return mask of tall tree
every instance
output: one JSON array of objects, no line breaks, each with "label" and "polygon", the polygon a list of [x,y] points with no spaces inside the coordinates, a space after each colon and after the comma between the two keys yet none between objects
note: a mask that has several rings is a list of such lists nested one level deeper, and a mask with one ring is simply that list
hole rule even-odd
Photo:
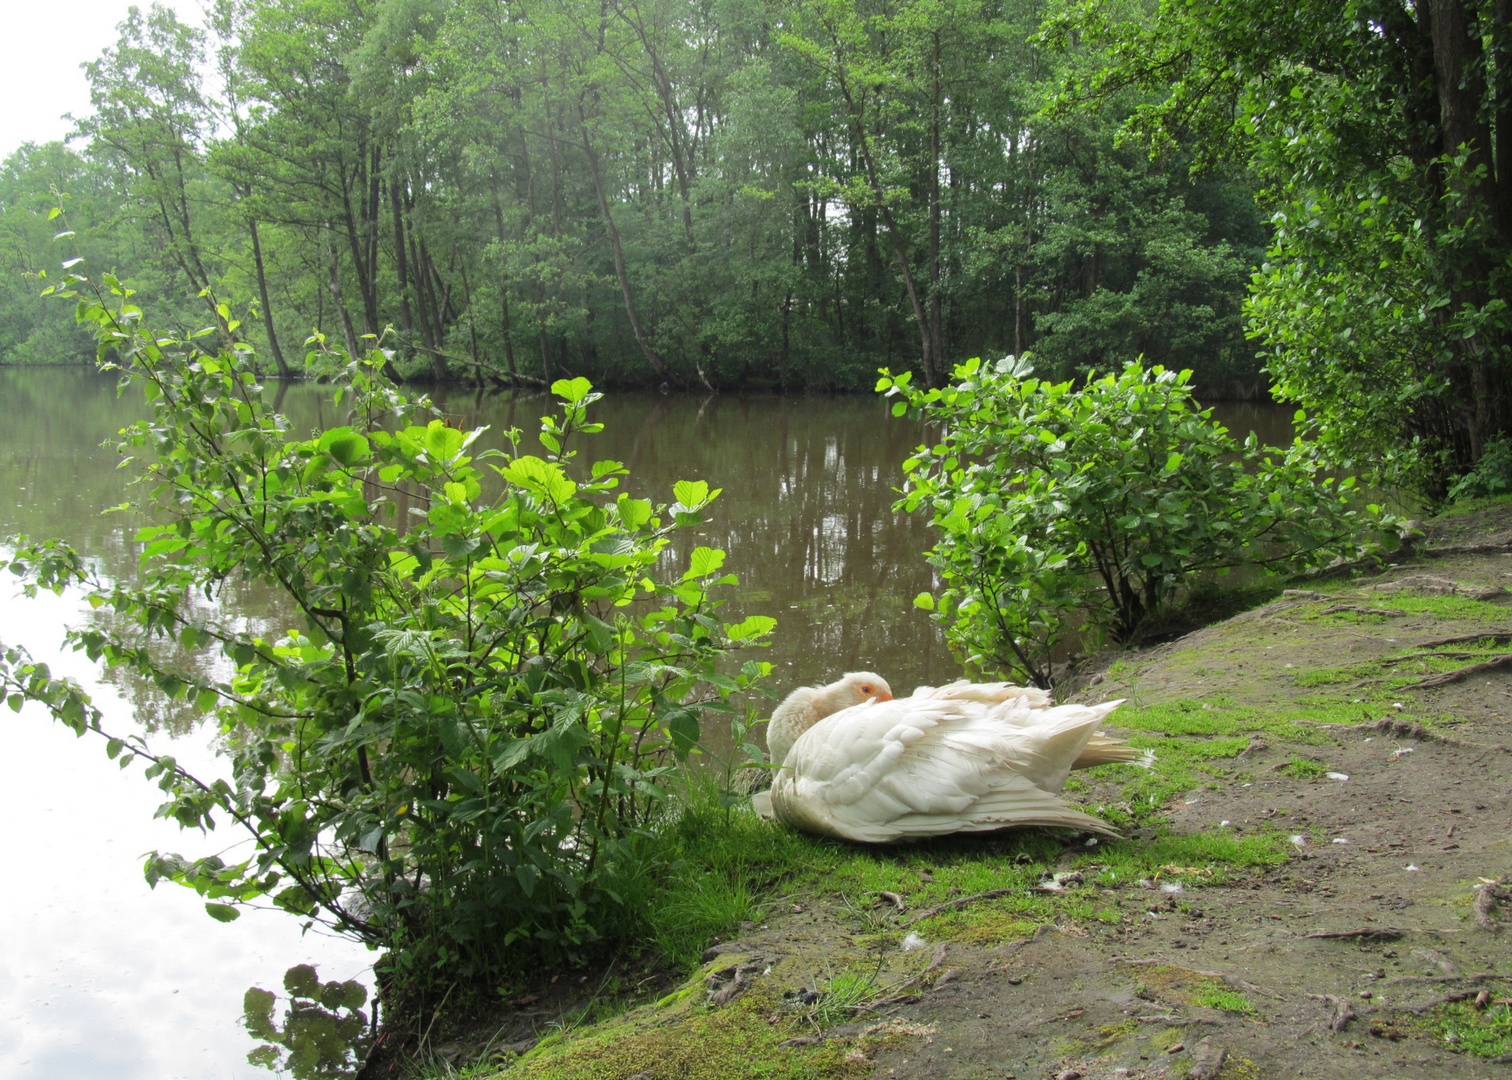
[{"label": "tall tree", "polygon": [[1353,0],[1345,4],[1162,0],[1152,17],[1116,18],[1105,5],[1080,4],[1062,16],[1053,35],[1062,43],[1089,36],[1106,43],[1116,62],[1078,89],[1093,96],[1130,85],[1155,95],[1135,116],[1130,128],[1159,146],[1192,145],[1200,163],[1248,159],[1264,181],[1276,228],[1276,240],[1255,282],[1250,311],[1254,332],[1264,345],[1279,396],[1312,409],[1316,431],[1345,458],[1365,457],[1383,477],[1412,484],[1432,499],[1445,496],[1450,479],[1473,469],[1489,446],[1512,435],[1512,311],[1506,300],[1512,253],[1512,53],[1508,5],[1498,0]]}]

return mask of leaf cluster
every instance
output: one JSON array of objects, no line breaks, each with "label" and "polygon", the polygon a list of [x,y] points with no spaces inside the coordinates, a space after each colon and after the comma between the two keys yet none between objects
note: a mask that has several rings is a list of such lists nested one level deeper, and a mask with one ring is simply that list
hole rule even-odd
[{"label": "leaf cluster", "polygon": [[[679,481],[668,505],[618,491],[627,470],[614,460],[579,465],[574,443],[599,429],[586,418],[597,395],[585,378],[555,382],[560,410],[542,420],[543,457],[520,452],[521,432],[506,432],[506,449],[477,450],[483,429],[460,430],[388,381],[383,349],[356,357],[311,339],[322,365],[338,374],[346,424],[300,436],[265,401],[227,308],[219,326],[174,338],[156,335],[118,278],[87,279],[76,264],[55,289],[72,298],[126,387],[145,392],[152,414],[121,433],[137,503],[153,521],[139,532],[142,586],[107,580],[62,542],[19,542],[9,565],[29,589],[77,587],[116,618],[69,636],[92,660],[127,670],[215,720],[230,775],[203,781],[136,738],[114,738],[86,694],[13,647],[0,658],[0,681],[14,709],[31,698],[80,733],[103,733],[110,756],[142,761],[168,797],[158,814],[205,831],[229,818],[253,837],[253,852],[238,862],[154,852],[145,863],[149,883],[168,879],[198,890],[215,918],[235,919],[240,905],[262,900],[385,949],[395,975],[418,982],[496,979],[537,961],[575,958],[596,947],[603,925],[622,925],[615,875],[655,862],[654,835],[683,760],[697,749],[708,714],[737,715],[729,698],[754,686],[769,665],[724,663],[731,650],[761,642],[774,620],[720,621],[715,591],[734,582],[718,549],[694,546],[684,568],[673,564],[673,538],[703,524],[719,491],[702,481]],[[293,623],[282,636],[262,635],[206,603],[235,581],[275,589]],[[161,638],[179,643],[175,656],[219,652],[231,674],[213,679],[148,647]]]},{"label": "leaf cluster", "polygon": [[905,464],[900,510],[928,510],[938,538],[929,555],[944,588],[916,599],[944,626],[953,647],[976,669],[1015,672],[1048,687],[1051,657],[1071,627],[1126,642],[1146,618],[1201,572],[1225,572],[1242,564],[1291,571],[1356,554],[1365,521],[1385,527],[1378,508],[1355,509],[1355,481],[1325,475],[1311,445],[1300,440],[1283,449],[1261,446],[1253,434],[1241,445],[1192,400],[1189,373],[1131,363],[1118,373],[1091,377],[1083,387],[1037,379],[1027,356],[992,363],[974,359],[955,367],[953,385],[925,391],[884,369],[876,389],[895,399],[894,414],[915,410],[940,431],[936,442],[919,446]]}]

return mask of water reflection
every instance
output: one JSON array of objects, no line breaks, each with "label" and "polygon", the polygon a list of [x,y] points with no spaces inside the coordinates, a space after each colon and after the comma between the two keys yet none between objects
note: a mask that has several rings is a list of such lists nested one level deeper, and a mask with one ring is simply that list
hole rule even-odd
[{"label": "water reflection", "polygon": [[368,989],[358,980],[320,982],[315,965],[301,964],[286,971],[283,984],[288,997],[281,1019],[274,1019],[279,995],[255,986],[245,994],[243,1022],[248,1033],[261,1044],[246,1055],[249,1063],[293,1076],[297,1080],[349,1077],[355,1075],[373,1040],[373,1026],[361,1008],[367,1003]]},{"label": "water reflection", "polygon": [[[14,809],[11,858],[29,870],[27,885],[0,891],[0,923],[7,927],[7,948],[0,955],[0,1074],[15,1078],[264,1077],[244,1061],[248,1039],[235,1023],[245,987],[301,958],[351,978],[366,968],[370,955],[346,942],[301,936],[297,921],[262,912],[227,925],[211,921],[192,892],[166,886],[150,896],[140,873],[141,853],[156,848],[208,854],[221,839],[205,843],[153,818],[157,791],[29,708],[12,725],[0,776]],[[710,526],[663,556],[683,566],[694,543],[723,548],[740,580],[724,613],[731,619],[759,613],[779,620],[773,647],[755,654],[776,664],[775,691],[833,679],[846,670],[876,669],[898,689],[951,680],[958,672],[935,629],[911,598],[933,584],[920,554],[930,540],[925,522],[891,513],[901,463],[923,434],[872,398],[678,397],[615,394],[592,410],[607,431],[581,440],[582,461],[613,458],[628,465],[631,493],[666,503],[677,479],[702,479],[724,489]],[[136,398],[118,399],[113,378],[82,369],[0,369],[0,532],[66,537],[111,578],[134,580],[138,547],[130,514],[100,514],[126,498],[116,454],[99,443],[145,412]],[[53,597],[25,602],[0,592],[0,641],[19,642],[91,688],[112,722],[176,737],[171,751],[192,770],[215,773],[213,746],[192,731],[193,717],[147,684],[125,678],[110,687],[78,655],[56,656],[64,624],[110,617]],[[437,400],[462,425],[491,425],[485,444],[498,446],[511,425],[533,433],[552,402],[544,396],[453,393]],[[254,621],[270,635],[297,623],[271,594],[243,586],[218,597],[219,618]],[[327,388],[299,383],[282,389],[282,405],[296,433],[343,422]],[[1284,409],[1223,417],[1239,436],[1253,426],[1267,439],[1286,438]],[[263,1044],[288,1054],[292,1020],[269,1014]],[[214,653],[184,661],[219,664]]]}]

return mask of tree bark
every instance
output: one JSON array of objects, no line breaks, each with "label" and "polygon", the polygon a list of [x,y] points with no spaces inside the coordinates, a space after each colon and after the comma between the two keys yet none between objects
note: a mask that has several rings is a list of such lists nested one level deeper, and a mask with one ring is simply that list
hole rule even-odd
[{"label": "tree bark", "polygon": [[258,224],[255,219],[249,218],[248,225],[254,257],[254,264],[265,331],[269,344],[269,348],[281,379],[291,378],[292,373],[280,347],[276,331],[266,279],[264,259],[260,243]]}]

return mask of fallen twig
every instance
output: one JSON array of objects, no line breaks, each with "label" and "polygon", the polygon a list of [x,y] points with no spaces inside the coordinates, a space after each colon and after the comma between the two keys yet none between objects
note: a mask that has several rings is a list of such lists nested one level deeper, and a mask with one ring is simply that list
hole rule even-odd
[{"label": "fallen twig", "polygon": [[1465,975],[1423,976],[1397,976],[1385,980],[1385,985],[1408,983],[1429,983],[1462,982],[1477,983],[1487,981],[1512,980],[1512,975],[1504,975],[1490,972]]},{"label": "fallen twig", "polygon": [[1372,941],[1395,941],[1406,935],[1408,930],[1390,927],[1381,927],[1339,931],[1321,931],[1300,935],[1305,939],[1360,939]]},{"label": "fallen twig", "polygon": [[1045,893],[1059,891],[1042,889],[1035,887],[1018,887],[991,890],[957,898],[934,907],[918,912],[902,926],[910,926],[939,914],[964,907],[974,903],[1020,893]]},{"label": "fallen twig", "polygon": [[904,901],[898,893],[890,891],[878,891],[877,895],[880,899],[885,900],[893,904],[898,912],[901,913],[907,909]]},{"label": "fallen twig", "polygon": [[1336,604],[1322,610],[1319,614],[1328,614],[1344,612],[1381,616],[1391,618],[1407,616],[1407,612],[1397,609],[1372,608],[1349,604]]},{"label": "fallen twig", "polygon": [[1182,1026],[1204,1024],[1215,1026],[1224,1026],[1228,1021],[1209,1018],[1199,1018],[1178,1016],[1171,1014],[1162,1014],[1147,1016],[1137,1016],[1133,1019],[1139,1022],[1154,1023],[1161,1023],[1173,1026]]},{"label": "fallen twig", "polygon": [[1478,991],[1471,991],[1457,992],[1428,1003],[1414,1006],[1391,1006],[1390,1011],[1410,1013],[1416,1016],[1430,1011],[1438,1006],[1473,999],[1478,996]]}]

